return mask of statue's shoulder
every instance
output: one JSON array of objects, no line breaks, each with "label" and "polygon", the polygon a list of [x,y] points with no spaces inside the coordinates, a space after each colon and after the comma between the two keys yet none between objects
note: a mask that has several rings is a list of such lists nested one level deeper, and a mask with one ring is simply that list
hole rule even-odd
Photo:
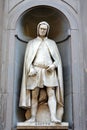
[{"label": "statue's shoulder", "polygon": [[54,48],[54,50],[58,48],[56,42],[53,40],[48,38],[48,43],[47,41],[48,46],[52,48],[52,51]]},{"label": "statue's shoulder", "polygon": [[35,38],[30,40],[29,39],[28,46],[29,46],[36,42],[37,40],[37,38]]},{"label": "statue's shoulder", "polygon": [[47,41],[52,44],[56,44],[57,43],[53,40],[49,38],[47,38]]},{"label": "statue's shoulder", "polygon": [[28,44],[30,44],[34,42],[36,38],[30,40],[29,39]]}]

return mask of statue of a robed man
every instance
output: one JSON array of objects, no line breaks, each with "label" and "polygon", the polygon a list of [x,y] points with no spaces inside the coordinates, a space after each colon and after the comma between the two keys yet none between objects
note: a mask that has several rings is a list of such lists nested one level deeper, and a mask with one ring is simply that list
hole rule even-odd
[{"label": "statue of a robed man", "polygon": [[19,105],[20,107],[24,107],[28,109],[31,108],[31,118],[26,121],[27,122],[35,122],[36,120],[36,115],[38,107],[38,102],[39,92],[41,88],[45,88],[48,98],[48,104],[50,112],[51,118],[51,122],[60,123],[61,124],[63,112],[60,119],[57,119],[56,114],[58,107],[59,106],[63,109],[64,104],[63,93],[63,80],[62,67],[61,58],[59,53],[58,48],[55,42],[47,37],[49,32],[50,27],[48,23],[44,21],[42,22],[40,22],[37,27],[37,37],[29,42],[26,49],[24,63],[23,75],[22,82],[20,97],[20,101]]}]

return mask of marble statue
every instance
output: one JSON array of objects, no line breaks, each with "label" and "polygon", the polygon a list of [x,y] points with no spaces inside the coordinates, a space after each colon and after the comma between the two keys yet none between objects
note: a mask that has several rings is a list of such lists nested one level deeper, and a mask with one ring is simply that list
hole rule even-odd
[{"label": "marble statue", "polygon": [[[55,41],[52,40],[48,38],[49,31],[50,27],[48,23],[44,21],[41,21],[37,26],[37,37],[34,39],[29,41],[29,42],[26,49],[24,61],[23,75],[21,89],[20,97],[20,101],[19,106],[23,108],[27,108],[27,109],[31,108],[31,118],[25,121],[26,122],[35,122],[36,120],[36,115],[38,108],[38,103],[39,93],[42,88],[46,88],[45,89],[47,93],[48,101],[47,100],[50,113],[51,122],[57,123],[61,123],[62,121],[63,111],[61,116],[60,120],[56,117],[56,113],[57,109],[61,107],[62,109],[63,110],[64,103],[63,90],[63,79],[62,64],[61,59],[58,48],[55,42]],[[60,107],[58,107],[59,105]]]}]

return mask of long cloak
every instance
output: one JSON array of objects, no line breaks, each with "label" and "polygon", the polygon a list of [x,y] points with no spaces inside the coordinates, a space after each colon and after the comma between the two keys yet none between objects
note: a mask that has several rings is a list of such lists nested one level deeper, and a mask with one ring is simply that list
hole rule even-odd
[{"label": "long cloak", "polygon": [[[41,41],[38,37],[30,41],[29,42],[26,49],[24,61],[23,75],[22,80],[21,90],[20,95],[20,99],[19,106],[25,108],[30,108],[31,106],[31,98],[30,93],[32,92],[28,91],[28,95],[26,90],[27,78],[28,74],[30,70],[30,67],[35,57],[41,42]],[[56,96],[58,104],[62,107],[63,107],[64,100],[63,93],[63,79],[62,64],[61,59],[58,48],[56,44],[53,40],[46,38],[45,43],[46,41],[46,45],[47,45],[51,55],[55,62],[57,69],[57,75],[59,84],[60,85],[56,87]],[[29,101],[26,100],[29,99]]]}]

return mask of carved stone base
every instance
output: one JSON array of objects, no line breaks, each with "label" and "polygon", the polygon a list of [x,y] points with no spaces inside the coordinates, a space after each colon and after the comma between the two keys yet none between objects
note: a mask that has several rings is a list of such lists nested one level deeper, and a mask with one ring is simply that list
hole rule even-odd
[{"label": "carved stone base", "polygon": [[64,130],[68,130],[68,128],[69,124],[66,122],[62,122],[61,124],[57,124],[48,122],[39,122],[31,123],[19,122],[21,123],[17,123],[17,130],[25,130],[32,129],[30,130],[34,129],[38,130],[37,129],[39,130],[46,129],[51,129]]}]

